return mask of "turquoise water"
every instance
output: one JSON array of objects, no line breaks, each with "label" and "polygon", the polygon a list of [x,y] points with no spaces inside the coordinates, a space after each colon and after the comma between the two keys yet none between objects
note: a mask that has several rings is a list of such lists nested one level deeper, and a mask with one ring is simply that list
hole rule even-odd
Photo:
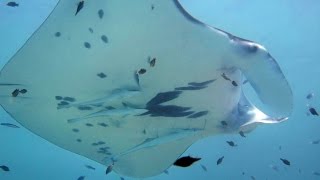
[{"label": "turquoise water", "polygon": [[[251,179],[251,175],[258,179],[280,180],[287,179],[320,179],[312,172],[320,172],[319,164],[320,158],[320,145],[310,144],[311,141],[320,139],[319,127],[320,123],[319,117],[306,115],[308,103],[316,108],[320,108],[319,103],[319,91],[318,78],[320,73],[317,61],[320,56],[320,49],[318,43],[320,39],[320,25],[319,21],[320,13],[320,2],[313,0],[303,0],[245,1],[235,1],[230,0],[221,2],[205,0],[199,2],[188,0],[182,0],[182,5],[195,17],[208,24],[241,37],[252,40],[264,45],[277,60],[292,88],[294,96],[294,112],[288,121],[278,124],[260,126],[244,138],[237,134],[231,135],[221,135],[204,139],[194,144],[185,154],[201,157],[201,161],[188,168],[171,167],[168,174],[163,174],[149,179],[161,180],[180,179]],[[119,175],[112,173],[106,176],[104,167],[94,162],[59,148],[38,137],[25,129],[16,129],[0,127],[0,165],[6,165],[10,168],[10,172],[0,172],[0,179],[53,179],[76,179],[80,176],[86,176],[86,179],[120,179]],[[33,0],[26,2],[21,1],[19,8],[12,8],[5,6],[5,2],[1,2],[0,13],[0,57],[1,67],[7,62],[44,20],[56,3],[55,1],[47,1]],[[0,121],[15,123],[2,109],[1,111]],[[239,145],[234,148],[229,147],[224,141],[232,140]],[[278,158],[285,158],[291,161],[291,166],[285,166]],[[220,156],[225,156],[223,163],[217,167],[216,161]],[[311,92],[315,92],[315,97],[310,100],[306,100],[306,95]],[[89,164],[96,167],[95,171],[89,170],[83,166]],[[201,164],[207,167],[207,173],[201,168]],[[271,166],[279,168],[276,172]]]}]

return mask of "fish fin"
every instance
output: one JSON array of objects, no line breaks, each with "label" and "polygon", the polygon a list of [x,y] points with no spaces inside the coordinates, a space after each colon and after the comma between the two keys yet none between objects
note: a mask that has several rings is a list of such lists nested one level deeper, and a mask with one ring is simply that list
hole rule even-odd
[{"label": "fish fin", "polygon": [[193,136],[181,139],[178,141],[173,141],[155,146],[144,148],[124,155],[117,158],[114,164],[114,171],[121,174],[133,177],[140,178],[152,176],[159,174],[169,168],[187,149],[190,146],[197,140],[196,136]]}]

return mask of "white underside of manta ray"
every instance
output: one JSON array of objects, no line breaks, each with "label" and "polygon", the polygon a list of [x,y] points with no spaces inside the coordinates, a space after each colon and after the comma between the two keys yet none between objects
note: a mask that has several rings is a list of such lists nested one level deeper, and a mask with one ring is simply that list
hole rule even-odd
[{"label": "white underside of manta ray", "polygon": [[[176,159],[191,145],[198,140],[208,136],[252,130],[260,123],[277,123],[287,119],[292,112],[292,92],[283,74],[275,60],[264,47],[254,42],[239,38],[228,33],[200,22],[188,14],[177,0],[106,0],[84,1],[83,7],[76,13],[79,1],[59,0],[52,13],[33,35],[5,66],[1,71],[0,80],[0,104],[12,117],[32,132],[62,148],[81,155],[107,166],[114,163],[113,170],[122,175],[133,177],[149,177],[161,173],[173,164]],[[262,102],[275,113],[272,117],[255,107],[245,96],[242,89],[244,79],[248,80]],[[27,89],[26,93],[13,97],[12,92],[16,89]],[[108,75],[104,79],[96,75],[102,72]],[[228,126],[222,126],[220,121],[225,121]]]}]

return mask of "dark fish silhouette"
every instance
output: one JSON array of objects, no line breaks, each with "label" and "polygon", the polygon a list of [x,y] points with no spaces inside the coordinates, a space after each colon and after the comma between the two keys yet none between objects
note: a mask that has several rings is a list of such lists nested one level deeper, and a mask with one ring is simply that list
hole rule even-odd
[{"label": "dark fish silhouette", "polygon": [[144,74],[145,72],[146,74],[146,69],[143,68],[139,70],[136,72],[140,75]]},{"label": "dark fish silhouette", "polygon": [[220,157],[217,161],[216,164],[219,165],[223,162],[224,156]]},{"label": "dark fish silhouette", "polygon": [[155,10],[153,9],[155,8],[153,4],[151,6],[151,10]]},{"label": "dark fish silhouette", "polygon": [[253,176],[250,176],[252,180],[256,180],[257,179]]},{"label": "dark fish silhouette", "polygon": [[149,61],[150,67],[154,67],[156,63],[156,58],[152,58],[151,61],[149,58]]},{"label": "dark fish silhouette", "polygon": [[239,85],[234,81],[232,81],[232,85],[236,87]]},{"label": "dark fish silhouette", "polygon": [[1,123],[0,125],[9,127],[14,128],[21,128],[19,126],[9,123]]},{"label": "dark fish silhouette", "polygon": [[76,180],[84,180],[85,178],[85,176],[81,176]]},{"label": "dark fish silhouette", "polygon": [[9,2],[8,1],[7,6],[14,7],[18,7],[20,5],[18,3],[14,2]]},{"label": "dark fish silhouette", "polygon": [[310,99],[314,97],[314,93],[310,93],[305,97],[308,99]]},{"label": "dark fish silhouette", "polygon": [[286,159],[280,158],[281,161],[286,165],[290,166],[291,163],[289,163],[291,162]]},{"label": "dark fish silhouette", "polygon": [[175,166],[186,167],[187,167],[193,164],[193,163],[198,161],[202,159],[200,158],[194,158],[190,156],[184,156],[186,157],[182,157],[176,160],[174,163]]},{"label": "dark fish silhouette", "polygon": [[226,80],[231,81],[230,78],[227,77],[225,73],[221,74],[221,76]]},{"label": "dark fish silhouette", "polygon": [[24,94],[28,91],[25,89],[23,89],[19,91],[20,93]]},{"label": "dark fish silhouette", "polygon": [[228,125],[226,121],[221,121],[221,123],[223,126],[227,126]]},{"label": "dark fish silhouette", "polygon": [[207,172],[207,170],[206,166],[205,166],[201,164],[202,165],[200,165],[203,170]]},{"label": "dark fish silhouette", "polygon": [[315,109],[316,108],[310,107],[309,110],[312,115],[319,116],[319,115]]},{"label": "dark fish silhouette", "polygon": [[320,139],[316,140],[314,140],[309,143],[311,144],[319,144],[320,143]]},{"label": "dark fish silhouette", "polygon": [[316,176],[320,176],[320,173],[319,172],[313,171],[312,174]]},{"label": "dark fish silhouette", "polygon": [[77,6],[77,9],[75,15],[77,15],[83,7],[84,5],[84,1],[80,1]]},{"label": "dark fish silhouette", "polygon": [[12,93],[12,97],[17,97],[19,93],[19,89],[15,89]]},{"label": "dark fish silhouette", "polygon": [[126,180],[122,177],[120,177],[120,180]]},{"label": "dark fish silhouette", "polygon": [[89,165],[85,165],[86,168],[93,170],[95,170],[95,168]]},{"label": "dark fish silhouette", "polygon": [[106,175],[108,175],[111,171],[112,173],[113,168],[113,164],[111,165],[109,165],[106,170]]},{"label": "dark fish silhouette", "polygon": [[101,78],[104,78],[108,76],[102,72],[100,73],[98,73],[97,76]]},{"label": "dark fish silhouette", "polygon": [[246,137],[243,131],[241,131],[239,132],[240,136],[245,137]]},{"label": "dark fish silhouette", "polygon": [[168,175],[169,175],[169,174],[168,170],[164,170],[164,173]]},{"label": "dark fish silhouette", "polygon": [[9,172],[10,171],[9,167],[5,166],[6,165],[1,165],[0,168],[1,169],[4,171]]},{"label": "dark fish silhouette", "polygon": [[237,146],[233,141],[225,141],[229,144],[228,145],[232,147]]}]

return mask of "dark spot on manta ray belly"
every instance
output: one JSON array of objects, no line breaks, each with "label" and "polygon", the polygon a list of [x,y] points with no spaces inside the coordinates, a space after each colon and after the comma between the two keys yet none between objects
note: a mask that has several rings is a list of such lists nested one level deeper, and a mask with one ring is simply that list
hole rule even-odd
[{"label": "dark spot on manta ray belly", "polygon": [[55,96],[55,99],[58,100],[62,100],[64,98],[61,96]]},{"label": "dark spot on manta ray belly", "polygon": [[85,106],[84,105],[76,107],[79,109],[77,110],[92,110],[93,108],[89,106]]}]

